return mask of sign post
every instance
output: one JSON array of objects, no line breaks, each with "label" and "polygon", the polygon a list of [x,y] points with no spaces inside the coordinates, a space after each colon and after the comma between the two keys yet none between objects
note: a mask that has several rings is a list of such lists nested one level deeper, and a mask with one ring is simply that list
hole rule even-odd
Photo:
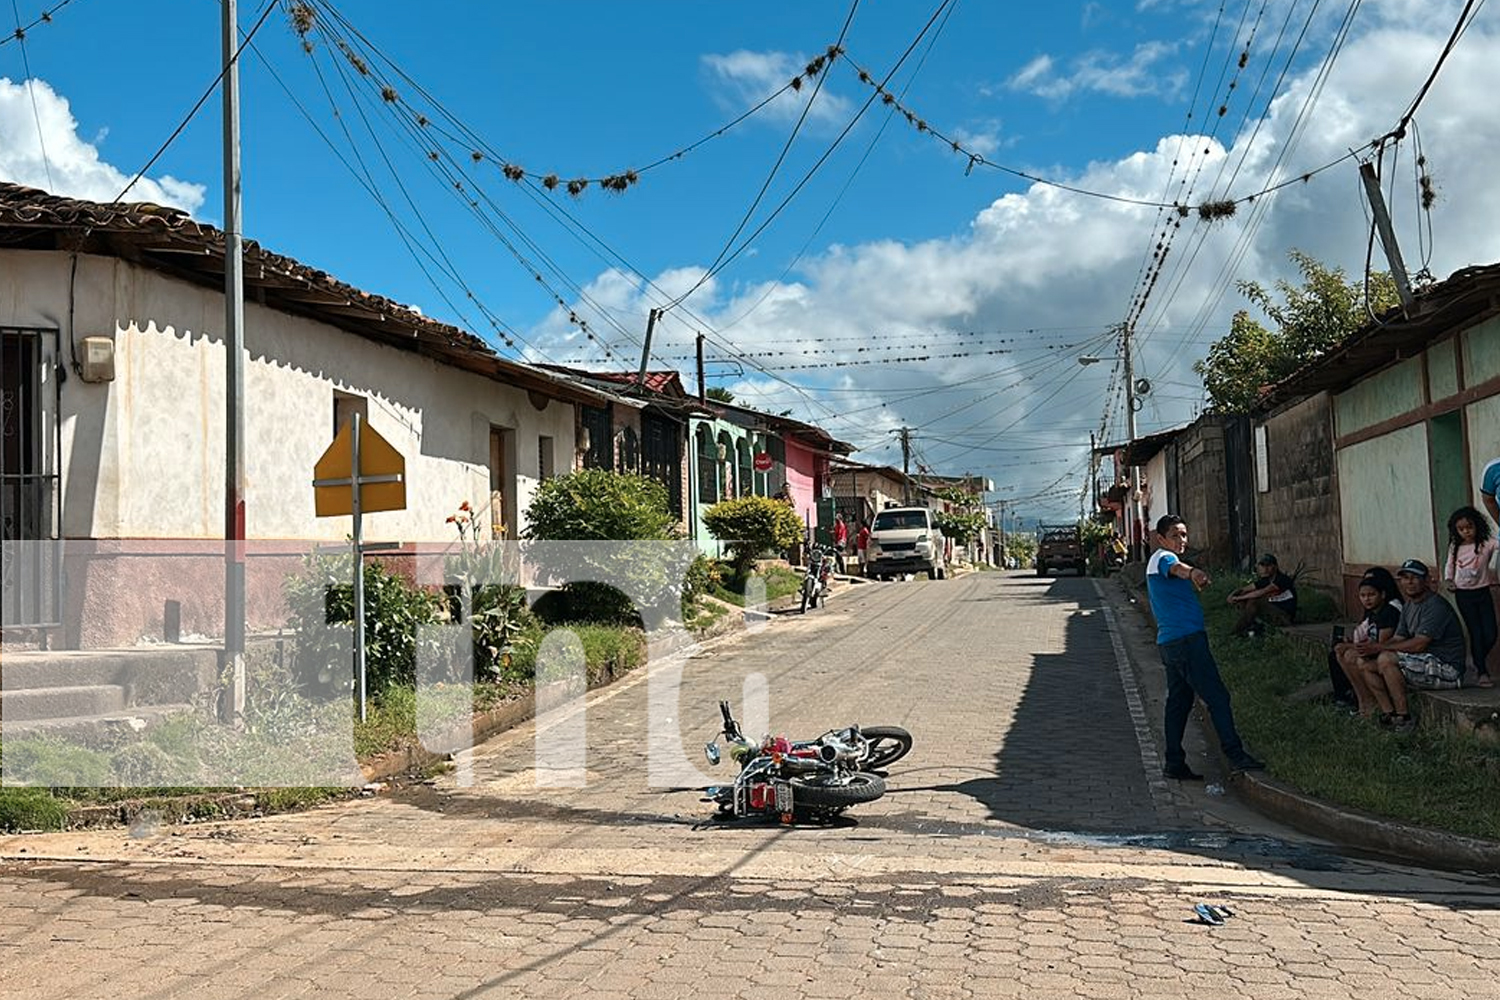
[{"label": "sign post", "polygon": [[405,508],[404,458],[373,429],[365,428],[360,414],[355,413],[314,467],[315,516],[352,515],[354,666],[357,683],[360,721],[367,718],[367,688],[363,567],[363,553],[368,550],[387,546],[365,546],[362,537],[362,519],[365,511],[397,510]]}]

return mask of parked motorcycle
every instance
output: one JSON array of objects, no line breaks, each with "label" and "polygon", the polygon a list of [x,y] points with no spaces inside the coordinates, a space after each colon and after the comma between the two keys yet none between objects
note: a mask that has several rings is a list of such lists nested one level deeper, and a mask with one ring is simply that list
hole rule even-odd
[{"label": "parked motorcycle", "polygon": [[[706,800],[716,803],[721,817],[774,816],[785,822],[828,819],[855,805],[876,801],[887,789],[879,771],[905,756],[913,746],[910,732],[896,726],[858,727],[830,731],[811,741],[792,741],[783,736],[768,736],[758,744],[743,736],[727,701],[721,701],[722,737],[732,758],[741,768],[732,785],[710,787]],[[716,740],[705,745],[705,756],[715,766],[722,758],[722,749]]]},{"label": "parked motorcycle", "polygon": [[815,545],[809,551],[807,568],[800,588],[801,596],[800,613],[805,613],[809,607],[816,608],[820,600],[825,600],[829,592],[834,563],[833,555],[830,551]]}]

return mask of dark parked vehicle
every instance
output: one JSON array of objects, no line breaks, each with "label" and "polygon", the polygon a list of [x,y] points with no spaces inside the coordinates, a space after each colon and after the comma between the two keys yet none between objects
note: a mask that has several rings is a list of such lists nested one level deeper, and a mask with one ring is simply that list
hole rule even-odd
[{"label": "dark parked vehicle", "polygon": [[1061,569],[1074,569],[1080,577],[1086,573],[1086,560],[1079,527],[1075,524],[1060,525],[1041,525],[1038,530],[1037,572],[1039,576],[1058,573]]}]

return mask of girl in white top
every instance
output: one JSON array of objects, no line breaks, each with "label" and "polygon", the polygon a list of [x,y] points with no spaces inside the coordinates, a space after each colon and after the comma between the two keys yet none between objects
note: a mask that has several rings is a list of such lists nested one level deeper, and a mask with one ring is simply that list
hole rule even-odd
[{"label": "girl in white top", "polygon": [[1448,521],[1450,543],[1444,574],[1445,581],[1454,594],[1456,604],[1470,636],[1470,653],[1476,668],[1478,687],[1491,687],[1493,683],[1489,675],[1487,659],[1497,640],[1496,614],[1490,588],[1497,582],[1492,566],[1497,546],[1488,521],[1477,509],[1466,505],[1453,512]]}]

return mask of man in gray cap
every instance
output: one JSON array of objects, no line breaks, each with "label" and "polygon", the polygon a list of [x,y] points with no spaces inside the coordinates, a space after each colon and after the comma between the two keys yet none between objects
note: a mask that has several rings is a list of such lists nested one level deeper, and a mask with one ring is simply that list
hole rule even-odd
[{"label": "man in gray cap", "polygon": [[1409,711],[1407,688],[1430,689],[1452,689],[1460,687],[1466,650],[1462,628],[1452,607],[1430,588],[1428,566],[1418,559],[1407,559],[1397,571],[1397,582],[1403,598],[1400,620],[1390,642],[1369,642],[1359,645],[1361,655],[1377,654],[1375,660],[1362,660],[1367,683],[1382,712],[1381,723],[1399,730],[1408,730],[1415,726]]}]

